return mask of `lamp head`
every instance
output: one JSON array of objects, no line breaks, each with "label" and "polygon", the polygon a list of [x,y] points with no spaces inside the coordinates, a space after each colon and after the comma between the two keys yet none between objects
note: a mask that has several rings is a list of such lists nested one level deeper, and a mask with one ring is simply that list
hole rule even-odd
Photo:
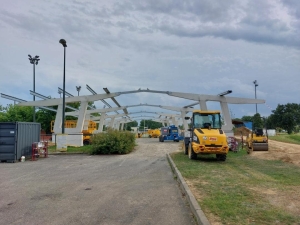
[{"label": "lamp head", "polygon": [[60,43],[64,46],[62,47],[67,47],[66,40],[62,39],[60,39],[59,43]]}]

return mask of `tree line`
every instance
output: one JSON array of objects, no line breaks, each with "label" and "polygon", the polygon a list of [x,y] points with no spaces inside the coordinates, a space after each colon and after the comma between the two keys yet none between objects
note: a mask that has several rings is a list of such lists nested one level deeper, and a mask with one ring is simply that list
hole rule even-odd
[{"label": "tree line", "polygon": [[273,109],[271,115],[267,117],[261,117],[259,113],[258,113],[253,116],[244,116],[240,119],[243,121],[252,121],[253,123],[253,127],[261,127],[259,128],[265,127],[268,129],[276,129],[278,132],[285,131],[289,134],[294,133],[292,132],[298,133],[300,129],[300,104],[293,103],[289,103],[284,105],[279,103],[277,107],[274,111]]}]

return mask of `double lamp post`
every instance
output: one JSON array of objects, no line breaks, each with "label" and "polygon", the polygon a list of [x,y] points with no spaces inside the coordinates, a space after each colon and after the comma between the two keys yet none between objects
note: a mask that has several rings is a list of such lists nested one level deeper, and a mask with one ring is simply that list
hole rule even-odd
[{"label": "double lamp post", "polygon": [[[33,92],[35,92],[35,65],[39,65],[38,64],[39,59],[40,61],[39,56],[36,55],[33,59],[32,56],[28,54],[29,60],[32,65],[33,63]],[[33,108],[33,122],[35,122],[35,105]],[[33,101],[35,101],[35,95],[33,95]]]}]

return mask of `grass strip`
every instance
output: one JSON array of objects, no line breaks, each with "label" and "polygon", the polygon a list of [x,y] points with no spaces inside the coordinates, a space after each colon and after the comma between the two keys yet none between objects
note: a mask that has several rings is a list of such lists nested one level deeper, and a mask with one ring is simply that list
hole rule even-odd
[{"label": "grass strip", "polygon": [[283,135],[269,136],[269,139],[272,140],[288,143],[296,144],[300,144],[300,134],[295,134],[287,135],[289,134],[285,134]]},{"label": "grass strip", "polygon": [[182,153],[177,153],[171,154],[172,158],[182,175],[192,187],[192,189],[201,207],[209,219],[213,217],[214,219],[223,224],[300,224],[300,215],[296,215],[286,210],[283,205],[271,204],[270,199],[277,193],[288,193],[300,188],[300,172],[299,167],[279,161],[262,160],[249,156],[244,150],[237,153],[229,152],[228,157],[226,162],[218,162],[213,155],[204,157],[202,156],[195,160],[190,160],[187,156]]}]

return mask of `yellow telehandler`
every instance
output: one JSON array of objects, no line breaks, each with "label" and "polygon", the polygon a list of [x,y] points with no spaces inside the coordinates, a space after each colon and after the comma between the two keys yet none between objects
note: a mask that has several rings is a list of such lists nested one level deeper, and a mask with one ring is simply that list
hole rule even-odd
[{"label": "yellow telehandler", "polygon": [[221,120],[220,111],[210,111],[194,110],[192,117],[185,117],[186,120],[191,118],[191,128],[189,129],[190,133],[185,135],[184,142],[184,154],[188,155],[190,159],[196,159],[198,154],[216,154],[216,158],[221,161],[225,161],[229,150],[226,134],[224,132],[221,128],[222,123]]}]

